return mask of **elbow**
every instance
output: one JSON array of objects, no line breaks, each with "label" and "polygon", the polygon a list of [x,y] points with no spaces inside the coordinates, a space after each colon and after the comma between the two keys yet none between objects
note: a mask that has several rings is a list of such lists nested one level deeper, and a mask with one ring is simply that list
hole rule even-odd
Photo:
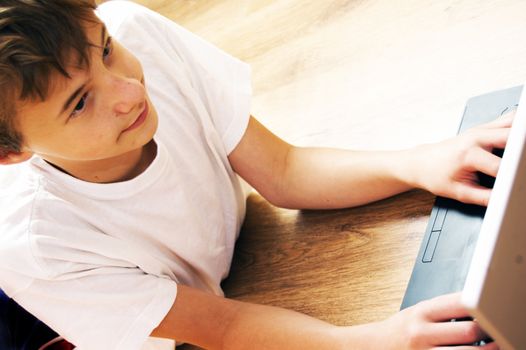
[{"label": "elbow", "polygon": [[304,204],[302,200],[289,189],[279,189],[274,191],[257,191],[264,199],[272,205],[279,208],[295,210],[303,209],[307,209]]}]

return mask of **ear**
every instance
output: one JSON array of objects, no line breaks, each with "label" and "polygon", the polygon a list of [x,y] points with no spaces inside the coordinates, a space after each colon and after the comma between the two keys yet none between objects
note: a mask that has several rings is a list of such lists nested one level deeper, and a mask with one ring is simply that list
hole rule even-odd
[{"label": "ear", "polygon": [[33,152],[23,151],[21,152],[9,152],[5,155],[0,155],[0,165],[7,165],[21,163],[30,159],[33,155]]}]

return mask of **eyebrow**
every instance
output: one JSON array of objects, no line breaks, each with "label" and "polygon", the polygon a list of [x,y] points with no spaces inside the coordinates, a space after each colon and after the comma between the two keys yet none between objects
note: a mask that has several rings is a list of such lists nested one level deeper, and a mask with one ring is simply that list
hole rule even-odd
[{"label": "eyebrow", "polygon": [[[73,101],[77,99],[79,94],[83,91],[87,83],[83,83],[82,85],[73,92],[65,102],[61,111],[60,114],[62,114],[68,109],[69,109]],[[101,33],[101,47],[103,48],[105,43],[106,33],[106,27],[103,23]]]}]

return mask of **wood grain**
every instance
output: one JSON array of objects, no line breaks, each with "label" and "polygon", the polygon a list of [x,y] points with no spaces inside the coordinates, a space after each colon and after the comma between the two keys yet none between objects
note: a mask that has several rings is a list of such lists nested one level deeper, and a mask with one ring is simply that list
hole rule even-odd
[{"label": "wood grain", "polygon": [[415,191],[370,205],[352,209],[324,211],[299,211],[276,208],[256,194],[249,198],[248,213],[236,250],[230,277],[224,281],[223,287],[227,295],[236,299],[294,309],[339,325],[356,324],[382,319],[398,310],[401,301],[400,297],[407,283],[422,232],[421,228],[430,212],[433,196],[421,191]]}]

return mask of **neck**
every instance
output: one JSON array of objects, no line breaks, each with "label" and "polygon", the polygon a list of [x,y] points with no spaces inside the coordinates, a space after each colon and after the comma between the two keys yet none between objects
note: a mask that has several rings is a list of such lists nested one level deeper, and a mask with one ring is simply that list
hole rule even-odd
[{"label": "neck", "polygon": [[57,169],[83,181],[98,183],[113,183],[131,180],[145,171],[152,162],[156,155],[157,151],[157,146],[153,140],[139,149],[131,151],[125,154],[106,159],[80,162],[69,162],[64,160],[52,159],[45,157],[45,160]]}]

